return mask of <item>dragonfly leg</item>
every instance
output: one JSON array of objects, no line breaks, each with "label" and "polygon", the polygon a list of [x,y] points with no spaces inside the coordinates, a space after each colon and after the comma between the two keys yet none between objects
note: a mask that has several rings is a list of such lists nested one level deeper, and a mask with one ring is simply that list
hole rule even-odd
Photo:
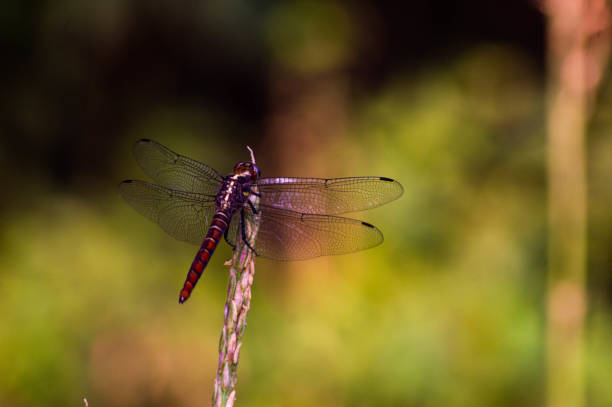
[{"label": "dragonfly leg", "polygon": [[257,254],[257,253],[253,247],[252,247],[247,238],[246,231],[245,220],[244,209],[241,209],[241,219],[240,224],[242,239],[251,250]]},{"label": "dragonfly leg", "polygon": [[227,243],[234,249],[236,248],[236,245],[231,242],[230,241],[228,237],[229,230],[229,226],[224,233],[224,238]]},{"label": "dragonfly leg", "polygon": [[254,214],[258,214],[258,210],[255,207],[253,203],[249,200],[247,200],[248,203],[253,213]]}]

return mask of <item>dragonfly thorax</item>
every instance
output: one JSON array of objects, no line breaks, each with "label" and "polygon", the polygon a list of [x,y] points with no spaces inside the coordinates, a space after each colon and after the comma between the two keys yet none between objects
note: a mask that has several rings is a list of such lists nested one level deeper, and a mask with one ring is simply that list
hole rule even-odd
[{"label": "dragonfly thorax", "polygon": [[242,191],[248,191],[250,184],[250,180],[243,182],[238,175],[227,176],[222,182],[215,199],[216,208],[225,212],[229,212],[228,215],[232,214],[242,206],[246,202],[247,196]]}]

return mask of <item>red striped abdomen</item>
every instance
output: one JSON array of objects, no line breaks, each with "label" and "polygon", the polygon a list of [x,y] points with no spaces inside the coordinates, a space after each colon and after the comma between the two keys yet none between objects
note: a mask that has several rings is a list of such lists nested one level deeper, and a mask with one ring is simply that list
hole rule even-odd
[{"label": "red striped abdomen", "polygon": [[179,297],[179,303],[185,302],[189,297],[192,291],[207,265],[222,236],[223,236],[228,227],[230,217],[224,211],[217,211],[213,217],[207,234],[191,266]]}]

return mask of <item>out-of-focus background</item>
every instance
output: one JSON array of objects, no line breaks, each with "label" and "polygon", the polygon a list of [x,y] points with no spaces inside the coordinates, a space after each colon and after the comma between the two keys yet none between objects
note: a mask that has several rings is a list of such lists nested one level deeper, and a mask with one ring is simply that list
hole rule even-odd
[{"label": "out-of-focus background", "polygon": [[[399,180],[406,190],[402,198],[383,207],[353,216],[379,226],[385,235],[384,245],[361,253],[296,263],[259,260],[238,373],[238,404],[245,406],[540,406],[574,388],[554,380],[555,360],[565,358],[550,342],[548,315],[555,315],[569,337],[578,337],[582,356],[568,369],[583,403],[593,406],[612,406],[612,109],[612,86],[605,72],[585,72],[599,87],[589,95],[585,117],[586,221],[584,270],[575,281],[585,300],[564,285],[552,301],[562,313],[547,312],[555,270],[549,270],[551,247],[547,122],[551,86],[548,17],[540,2],[408,2],[398,3],[319,1],[280,2],[139,0],[102,2],[9,0],[0,4],[0,185],[0,406],[78,406],[86,396],[90,406],[207,406],[212,393],[227,281],[228,245],[219,248],[189,302],[180,306],[176,298],[197,248],[172,239],[120,199],[116,185],[123,179],[145,179],[130,153],[134,141],[145,136],[226,173],[253,148],[264,176],[384,176]],[[558,202],[572,206],[581,197],[570,193]]]}]

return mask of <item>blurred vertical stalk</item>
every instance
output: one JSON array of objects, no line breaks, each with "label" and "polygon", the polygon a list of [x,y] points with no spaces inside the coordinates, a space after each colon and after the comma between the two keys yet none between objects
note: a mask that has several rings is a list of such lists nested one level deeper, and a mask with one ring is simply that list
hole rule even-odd
[{"label": "blurred vertical stalk", "polygon": [[[357,27],[364,27],[356,15],[358,4],[314,0],[316,1],[277,2],[268,21],[268,38],[273,58],[270,95],[270,113],[268,134],[265,141],[267,153],[273,155],[276,168],[268,167],[268,171],[294,175],[325,176],[346,168],[348,163],[340,154],[349,150],[351,145],[347,136],[350,111],[350,70],[355,62],[361,45]],[[288,281],[286,293],[291,297],[292,289],[303,290],[299,280],[310,273],[303,273],[304,269],[313,267],[303,262],[290,262],[283,265]],[[317,260],[318,270],[322,271],[331,265],[328,257]],[[368,34],[369,38],[374,38],[372,29]]]},{"label": "blurred vertical stalk", "polygon": [[582,407],[585,402],[584,339],[583,330],[588,301],[585,290],[587,241],[587,190],[585,132],[592,99],[601,79],[609,48],[609,16],[606,0],[545,0],[544,6],[548,19],[548,56],[549,94],[547,118],[549,196],[548,206],[549,222],[548,256],[549,262],[547,312],[547,406],[552,407]]},{"label": "blurred vertical stalk", "polygon": [[[232,259],[225,264],[230,266],[227,298],[224,310],[224,322],[219,343],[219,359],[212,400],[212,405],[216,407],[232,407],[236,399],[236,392],[235,387],[237,380],[237,371],[242,340],[246,327],[247,313],[250,307],[251,293],[255,270],[255,254],[245,243],[242,239],[238,236]],[[253,222],[246,222],[246,235],[250,242],[254,241],[257,233],[259,219],[256,214]],[[258,199],[252,194],[253,203],[257,207]],[[251,161],[255,164],[255,159],[252,151],[249,147],[251,154]],[[256,188],[252,190],[257,193]]]}]

